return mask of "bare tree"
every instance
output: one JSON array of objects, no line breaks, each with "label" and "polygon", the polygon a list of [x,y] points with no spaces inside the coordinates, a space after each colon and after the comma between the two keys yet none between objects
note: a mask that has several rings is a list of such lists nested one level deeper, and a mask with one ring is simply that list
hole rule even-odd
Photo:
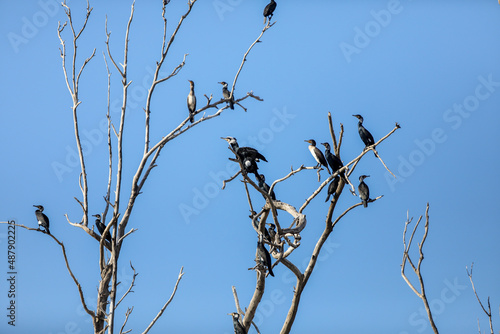
[{"label": "bare tree", "polygon": [[[161,139],[152,143],[150,138],[151,110],[152,97],[158,85],[175,77],[183,69],[188,53],[184,54],[183,59],[171,70],[169,75],[162,77],[160,73],[166,63],[166,57],[181,27],[198,0],[188,0],[186,11],[180,18],[172,34],[167,37],[167,26],[166,7],[170,1],[163,1],[161,16],[163,20],[163,34],[159,56],[145,102],[144,149],[135,173],[131,180],[125,180],[122,174],[124,166],[123,151],[124,129],[127,110],[127,98],[129,89],[132,83],[128,78],[128,68],[129,36],[134,16],[134,1],[132,4],[129,18],[125,30],[125,35],[123,59],[117,61],[110,47],[111,34],[108,29],[106,17],[106,53],[103,53],[107,75],[107,139],[109,155],[109,167],[106,193],[103,198],[102,222],[105,226],[102,236],[89,227],[89,185],[86,164],[87,157],[84,153],[80,133],[78,108],[82,102],[79,97],[80,89],[80,81],[88,63],[92,61],[96,53],[95,47],[80,65],[79,63],[78,44],[84,33],[93,9],[88,1],[82,26],[78,28],[74,25],[72,12],[65,0],[62,4],[68,21],[58,24],[57,33],[61,44],[60,53],[64,77],[68,91],[72,99],[72,113],[76,144],[80,162],[79,184],[81,192],[81,198],[75,198],[82,210],[82,217],[79,222],[75,222],[66,214],[67,222],[72,226],[79,228],[98,242],[100,278],[97,294],[97,304],[94,309],[85,299],[83,289],[71,269],[64,244],[55,236],[44,231],[22,225],[16,225],[29,230],[34,230],[48,235],[61,247],[67,269],[77,288],[84,310],[93,320],[94,333],[129,333],[125,328],[134,307],[126,309],[123,324],[116,330],[116,309],[134,287],[137,274],[130,262],[133,276],[130,286],[122,296],[117,296],[118,276],[118,262],[124,242],[136,229],[132,228],[127,231],[128,224],[131,220],[135,203],[152,171],[157,165],[157,160],[165,145],[201,123],[217,118],[227,109],[226,102],[232,100],[246,112],[247,108],[242,103],[249,97],[262,102],[259,97],[250,92],[241,97],[233,96],[237,80],[242,71],[247,56],[253,47],[273,24],[268,23],[244,55],[243,60],[234,77],[229,98],[216,100],[206,95],[206,103],[193,112],[191,116],[202,115],[191,124],[188,117],[172,129],[162,134]],[[110,113],[110,100],[111,72],[108,60],[120,77],[122,101],[119,120],[112,120]],[[172,301],[184,273],[181,268],[170,297],[142,333],[148,333]],[[130,194],[126,194],[122,187],[124,181],[132,183]],[[70,48],[66,46],[65,34],[69,28]],[[113,175],[115,175],[115,190],[111,192]],[[113,165],[113,154],[116,154],[117,166]],[[104,236],[109,233],[112,237],[109,243]]]},{"label": "bare tree", "polygon": [[[286,181],[293,175],[306,170],[316,170],[319,183],[321,167],[307,167],[303,165],[296,169],[292,167],[290,172],[273,182],[267,192],[260,188],[249,176],[243,163],[234,150],[229,147],[236,155],[235,159],[229,158],[240,164],[240,170],[229,179],[223,182],[223,189],[231,181],[241,174],[249,205],[251,222],[258,235],[269,234],[265,226],[269,219],[277,227],[275,236],[264,240],[270,247],[270,252],[275,261],[272,268],[281,263],[296,276],[296,282],[290,307],[280,333],[285,334],[290,332],[298,311],[301,296],[308,281],[311,276],[322,248],[324,244],[339,221],[355,208],[362,206],[361,202],[355,204],[346,209],[334,219],[334,214],[338,200],[347,182],[351,188],[351,193],[355,195],[354,187],[348,178],[352,173],[361,159],[370,151],[376,152],[376,147],[401,127],[396,123],[393,129],[377,142],[366,148],[355,158],[333,173],[312,192],[298,210],[291,204],[272,199],[270,195],[278,183]],[[336,177],[342,173],[346,174],[346,180],[341,177],[334,195],[326,212],[325,229],[317,241],[307,266],[303,272],[287,257],[301,245],[301,233],[306,226],[307,220],[304,212],[307,207],[326,186]],[[237,312],[243,316],[242,326],[248,331],[252,322],[265,290],[266,268],[260,262],[259,256],[257,256],[255,269],[257,273],[255,291],[245,312],[242,311],[234,286],[233,290]],[[340,123],[340,134],[338,140],[334,132],[331,114],[328,113],[329,130],[331,135],[335,155],[340,158],[340,151],[344,132],[343,125]],[[266,198],[266,203],[258,213],[254,209],[252,199],[248,188],[248,184]],[[278,209],[292,216],[292,223],[287,227],[282,226],[281,222],[287,221],[288,216],[282,214],[278,216]],[[367,200],[373,202],[381,199],[383,195]],[[378,158],[386,169],[390,171],[378,154]]]},{"label": "bare tree", "polygon": [[[419,259],[417,265],[415,266],[409,254],[413,238],[423,216],[420,216],[407,243],[406,240],[407,227],[413,221],[413,216],[411,219],[407,217],[403,234],[403,243],[404,247],[403,258],[401,268],[401,274],[403,278],[408,285],[417,296],[422,299],[432,328],[435,334],[439,333],[437,328],[434,322],[431,310],[428,301],[425,290],[424,282],[421,271],[421,265],[424,258],[423,247],[428,234],[429,226],[429,204],[427,203],[425,214],[425,218],[424,233],[421,241],[418,245],[419,255]],[[414,285],[410,282],[405,273],[405,268],[408,261],[418,279],[420,287],[420,291],[417,290]]]},{"label": "bare tree", "polygon": [[[471,286],[478,302],[482,309],[484,313],[485,313],[489,320],[490,333],[493,334],[494,332],[492,322],[492,316],[490,304],[490,297],[488,296],[487,300],[488,312],[482,303],[476,291],[472,276],[474,263],[472,263],[470,267],[470,272],[466,265],[466,271],[468,276],[471,283]],[[478,324],[478,328],[480,334],[481,333],[479,321],[479,319],[477,320]]]}]

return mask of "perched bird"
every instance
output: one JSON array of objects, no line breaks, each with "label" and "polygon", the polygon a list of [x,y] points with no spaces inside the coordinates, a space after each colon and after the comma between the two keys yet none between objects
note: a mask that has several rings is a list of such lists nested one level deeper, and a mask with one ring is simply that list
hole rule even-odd
[{"label": "perched bird", "polygon": [[331,153],[330,148],[331,150],[329,143],[323,143],[321,144],[325,146],[325,155],[324,155],[327,162],[332,170],[332,173],[336,172],[336,171],[342,167],[343,167],[343,164],[339,157]]},{"label": "perched bird", "polygon": [[263,12],[264,18],[264,24],[266,23],[266,19],[269,19],[269,23],[271,21],[273,14],[273,13],[276,8],[277,3],[273,0],[271,0],[269,4],[267,5],[266,6]]},{"label": "perched bird", "polygon": [[[337,175],[331,182],[330,184],[329,184],[327,197],[325,201],[326,202],[328,201],[331,195],[334,196],[335,193],[339,183],[340,177]],[[333,197],[331,198],[333,199]]]},{"label": "perched bird", "polygon": [[262,234],[259,234],[259,239],[257,245],[257,250],[260,261],[267,267],[270,275],[274,277],[274,274],[272,270],[271,258],[269,253],[265,247],[263,243],[263,238]]},{"label": "perched bird", "polygon": [[189,109],[190,122],[193,123],[194,121],[194,113],[196,110],[196,97],[194,91],[194,82],[190,80],[188,80],[190,84],[190,93],[188,94],[187,101],[188,111]]},{"label": "perched bird", "polygon": [[36,217],[38,222],[39,228],[42,227],[44,228],[46,233],[50,234],[49,227],[49,218],[43,213],[44,207],[41,205],[32,205],[38,209],[35,212]]},{"label": "perched bird", "polygon": [[[93,215],[93,217],[96,217],[95,224],[98,230],[101,235],[102,236],[106,227],[101,221],[101,215],[99,214],[95,214],[97,215]],[[111,237],[109,231],[107,232],[105,239],[110,243],[111,243]]]},{"label": "perched bird", "polygon": [[270,223],[270,227],[268,229],[268,234],[270,242],[274,243],[275,241],[276,232],[275,230],[276,226],[272,223]]},{"label": "perched bird", "polygon": [[259,188],[265,192],[268,193],[272,199],[272,200],[276,200],[276,196],[275,195],[274,190],[269,194],[270,186],[266,183],[265,182],[265,176],[262,174],[261,173],[257,179]]},{"label": "perched bird", "polygon": [[[364,120],[362,116],[358,114],[356,115],[352,115],[357,118],[358,118],[358,131],[361,139],[365,145],[365,147],[371,146],[375,143],[373,137],[369,131],[362,125]],[[377,158],[379,156],[375,153],[374,153]]]},{"label": "perched bird", "polygon": [[359,183],[360,181],[358,188],[359,196],[365,208],[368,206],[369,196],[369,189],[365,182],[364,181],[365,178],[370,177],[366,175],[361,175],[359,178]]},{"label": "perched bird", "polygon": [[228,102],[231,109],[234,109],[234,96],[231,96],[231,92],[228,89],[228,85],[226,82],[222,81],[223,82],[218,82],[218,83],[223,85],[222,91],[224,99],[229,100]]},{"label": "perched bird", "polygon": [[325,166],[329,174],[331,174],[327,164],[327,162],[322,152],[316,147],[316,143],[315,140],[311,139],[312,140],[305,140],[305,142],[311,143],[308,147],[311,153],[314,158],[318,163],[316,167],[320,167],[321,165]]},{"label": "perched bird", "polygon": [[244,167],[246,172],[250,173],[254,173],[257,179],[259,178],[257,171],[258,167],[256,162],[262,160],[267,162],[266,158],[255,149],[250,147],[239,147],[236,138],[232,137],[222,137],[220,138],[226,140],[236,154],[238,158],[242,163]]},{"label": "perched bird", "polygon": [[236,312],[233,312],[228,314],[228,315],[232,315],[234,331],[235,334],[247,334],[243,326],[240,322],[239,320],[240,314]]}]

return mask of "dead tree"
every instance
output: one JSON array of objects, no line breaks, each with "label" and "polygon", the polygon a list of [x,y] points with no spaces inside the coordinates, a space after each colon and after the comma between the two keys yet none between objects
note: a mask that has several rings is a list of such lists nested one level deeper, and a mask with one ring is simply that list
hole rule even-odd
[{"label": "dead tree", "polygon": [[[59,22],[57,32],[61,44],[60,53],[65,83],[72,100],[71,108],[76,142],[80,165],[80,172],[78,181],[82,197],[75,197],[82,211],[82,218],[76,222],[66,214],[67,222],[72,226],[80,229],[98,242],[100,277],[97,295],[97,305],[91,306],[85,299],[82,287],[71,269],[64,244],[55,236],[40,230],[23,225],[16,225],[29,230],[34,230],[48,235],[61,246],[62,251],[67,269],[77,288],[83,308],[92,319],[95,334],[129,333],[125,328],[133,307],[126,310],[123,324],[118,328],[115,323],[117,307],[132,290],[137,274],[131,263],[133,277],[130,286],[122,296],[117,296],[119,258],[128,236],[135,232],[135,228],[126,229],[133,220],[132,214],[136,200],[140,194],[151,172],[157,165],[157,160],[165,145],[201,123],[217,118],[227,109],[226,103],[228,99],[215,100],[205,95],[207,101],[171,130],[161,134],[161,140],[151,143],[150,125],[152,121],[151,110],[152,97],[158,85],[174,78],[183,69],[188,53],[184,54],[183,58],[171,71],[169,75],[163,77],[160,73],[166,63],[166,57],[181,27],[198,0],[188,0],[185,12],[181,17],[171,35],[167,37],[167,25],[166,8],[170,1],[164,1],[161,10],[161,17],[163,21],[163,33],[159,55],[143,109],[145,117],[144,134],[144,150],[132,179],[125,180],[122,173],[124,167],[123,152],[124,128],[127,110],[127,94],[132,83],[128,78],[128,66],[129,36],[134,16],[134,1],[132,4],[129,18],[125,30],[125,35],[123,59],[117,60],[110,48],[111,34],[108,29],[106,20],[106,34],[104,59],[106,67],[108,83],[107,124],[107,139],[109,155],[109,166],[107,186],[103,199],[102,222],[106,227],[101,235],[111,234],[111,243],[89,227],[89,185],[86,167],[87,157],[84,153],[80,136],[79,116],[78,108],[82,102],[79,97],[80,89],[80,80],[86,71],[86,66],[93,60],[96,53],[95,47],[83,62],[79,64],[78,44],[84,33],[93,9],[88,1],[82,26],[78,28],[74,25],[72,12],[65,0],[62,4],[67,20],[63,23]],[[112,119],[110,112],[110,101],[111,71],[113,67],[121,79],[121,89],[122,101],[119,119]],[[244,55],[243,60],[235,75],[231,88],[230,97],[236,105],[247,111],[243,103],[248,98],[263,101],[251,91],[242,97],[233,96],[237,81],[242,70],[249,52],[260,40],[265,31],[273,25],[268,23]],[[171,295],[148,326],[141,333],[148,333],[173,299],[184,273],[181,267]],[[132,184],[130,194],[125,193],[121,186],[125,182]],[[189,122],[191,116],[202,116],[193,122]],[[113,176],[115,176],[115,190],[111,192]],[[116,154],[117,166],[113,165],[113,155]],[[69,37],[69,47],[66,46],[66,37]]]},{"label": "dead tree", "polygon": [[[251,223],[258,235],[265,235],[267,231],[265,226],[269,219],[276,227],[276,236],[264,240],[270,247],[272,257],[276,260],[272,266],[272,269],[281,263],[296,276],[296,282],[290,307],[280,333],[285,334],[290,332],[298,311],[301,295],[314,269],[322,247],[339,221],[353,209],[362,206],[361,202],[352,205],[334,218],[334,213],[339,199],[345,186],[350,186],[351,193],[355,195],[354,187],[348,178],[352,173],[361,159],[370,151],[376,152],[376,147],[401,127],[396,123],[393,129],[377,142],[366,148],[355,158],[338,170],[334,172],[313,191],[297,210],[294,205],[277,200],[273,200],[270,195],[278,183],[288,180],[292,175],[305,171],[317,171],[318,182],[320,182],[320,173],[321,167],[307,167],[302,165],[296,169],[292,167],[290,172],[272,183],[268,192],[263,191],[249,176],[240,158],[236,154],[236,159],[230,159],[240,164],[240,170],[231,178],[223,182],[223,189],[231,181],[241,174],[249,205]],[[306,268],[303,272],[287,257],[300,246],[302,229],[306,228],[307,221],[305,211],[307,207],[316,197],[335,177],[344,172],[347,179],[341,178],[325,215],[325,229],[317,242]],[[257,265],[253,268],[257,273],[255,291],[245,311],[242,310],[234,286],[233,291],[237,312],[243,317],[242,324],[246,332],[248,332],[265,290],[266,270],[257,260]],[[340,133],[338,140],[334,132],[331,114],[328,114],[329,129],[333,144],[334,153],[339,159],[344,129],[340,123]],[[265,197],[266,203],[258,212],[254,208],[248,185]],[[368,201],[373,203],[384,196],[380,195]],[[386,169],[390,171],[378,153],[378,158]],[[278,216],[278,210],[286,212]],[[229,146],[231,152],[235,153]]]},{"label": "dead tree", "polygon": [[[425,290],[424,282],[421,271],[421,265],[424,258],[423,247],[427,237],[429,228],[429,204],[427,203],[425,214],[425,218],[424,233],[421,241],[418,245],[419,255],[419,259],[417,265],[414,264],[409,254],[413,238],[423,216],[420,216],[407,243],[406,240],[407,227],[412,222],[413,218],[407,217],[405,224],[403,236],[403,243],[404,247],[403,258],[401,268],[401,274],[403,278],[408,285],[417,296],[422,299],[429,319],[429,321],[434,333],[439,334],[438,330],[434,322],[431,309],[430,309]],[[408,261],[418,279],[420,287],[420,291],[417,291],[414,285],[410,282],[405,273],[405,268]]]}]

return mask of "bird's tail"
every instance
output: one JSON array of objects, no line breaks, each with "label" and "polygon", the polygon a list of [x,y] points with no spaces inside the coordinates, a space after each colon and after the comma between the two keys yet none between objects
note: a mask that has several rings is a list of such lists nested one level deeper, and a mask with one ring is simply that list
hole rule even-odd
[{"label": "bird's tail", "polygon": [[271,267],[273,267],[271,265],[268,267],[269,273],[273,278],[274,276],[274,274]]},{"label": "bird's tail", "polygon": [[49,233],[50,235],[50,231],[48,227],[45,227],[45,229],[48,235]]},{"label": "bird's tail", "polygon": [[229,102],[230,109],[233,109],[234,111],[234,98],[231,98]]},{"label": "bird's tail", "polygon": [[329,199],[331,194],[329,193],[328,192],[327,197],[325,201],[326,203]]},{"label": "bird's tail", "polygon": [[368,201],[367,200],[363,200],[362,202],[365,209],[368,205]]},{"label": "bird's tail", "polygon": [[190,113],[190,118],[189,119],[192,124],[194,122],[194,118],[192,113]]}]

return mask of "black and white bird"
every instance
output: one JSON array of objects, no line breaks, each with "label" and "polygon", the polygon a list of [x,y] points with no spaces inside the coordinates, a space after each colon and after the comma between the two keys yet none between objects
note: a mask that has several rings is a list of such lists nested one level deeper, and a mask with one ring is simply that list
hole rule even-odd
[{"label": "black and white bird", "polygon": [[240,314],[236,312],[233,312],[228,314],[228,315],[232,315],[232,316],[234,331],[235,334],[247,334],[243,326],[240,322],[239,317],[240,319]]},{"label": "black and white bird", "polygon": [[270,223],[270,225],[268,229],[268,235],[271,243],[275,243],[276,233],[275,228],[277,227],[272,223]]},{"label": "black and white bird", "polygon": [[254,173],[257,179],[259,178],[259,174],[257,173],[258,167],[256,162],[262,160],[267,162],[266,158],[255,149],[250,147],[239,147],[237,140],[233,137],[220,137],[227,141],[231,148],[235,153],[238,158],[242,163],[246,172],[249,173]]},{"label": "black and white bird", "polygon": [[259,239],[257,245],[257,251],[259,259],[260,260],[262,264],[266,266],[268,270],[270,275],[274,277],[274,274],[272,270],[271,256],[265,247],[263,242],[263,238],[262,234],[259,234]]},{"label": "black and white bird", "polygon": [[35,212],[36,217],[38,222],[39,228],[40,230],[40,227],[43,227],[46,233],[50,234],[49,227],[49,218],[43,213],[44,207],[41,205],[32,205],[38,209]]},{"label": "black and white bird", "polygon": [[[340,178],[338,174],[330,183],[328,189],[327,193],[328,191],[327,197],[325,201],[326,202],[329,200],[330,196],[334,196],[335,193],[339,183]],[[332,198],[333,200],[333,197]]]},{"label": "black and white bird", "polygon": [[368,201],[370,200],[369,189],[365,182],[364,181],[365,178],[370,177],[366,175],[361,175],[359,178],[359,183],[360,181],[358,188],[359,196],[365,208],[368,206]]},{"label": "black and white bird", "polygon": [[234,96],[231,96],[231,92],[228,89],[228,84],[224,81],[220,82],[217,82],[223,86],[222,91],[222,92],[224,99],[228,100],[229,105],[231,109],[234,109]]},{"label": "black and white bird", "polygon": [[[101,221],[101,216],[100,214],[96,214],[92,216],[95,217],[96,217],[95,224],[101,236],[102,236],[104,232],[106,227]],[[110,244],[111,242],[111,238],[109,230],[105,238]]]},{"label": "black and white bird", "polygon": [[276,8],[277,3],[273,0],[271,0],[269,4],[267,4],[263,12],[264,20],[264,24],[265,24],[267,19],[269,19],[269,23],[271,21],[274,11]]},{"label": "black and white bird", "polygon": [[[362,116],[358,114],[356,115],[352,115],[357,118],[358,118],[358,129],[359,135],[361,139],[365,145],[365,148],[374,144],[374,139],[371,133],[363,126],[363,122],[364,120]],[[378,156],[374,151],[375,156],[378,157]]]},{"label": "black and white bird", "polygon": [[331,174],[326,160],[322,152],[316,147],[316,143],[315,140],[311,139],[309,140],[305,140],[306,143],[307,141],[310,145],[308,146],[309,150],[314,158],[317,162],[318,163],[316,167],[320,167],[322,165],[326,168],[329,174]]},{"label": "black and white bird", "polygon": [[188,80],[190,84],[190,91],[187,98],[187,105],[189,112],[189,119],[192,124],[194,121],[194,114],[196,110],[196,97],[194,91],[194,83],[192,80]]}]

